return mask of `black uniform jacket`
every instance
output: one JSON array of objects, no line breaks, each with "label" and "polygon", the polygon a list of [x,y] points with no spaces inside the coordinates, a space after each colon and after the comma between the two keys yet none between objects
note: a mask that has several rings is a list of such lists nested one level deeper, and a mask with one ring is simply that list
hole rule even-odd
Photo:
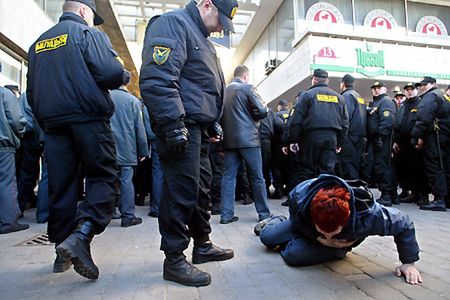
[{"label": "black uniform jacket", "polygon": [[80,16],[72,13],[64,13],[57,24],[42,35],[38,39],[29,49],[29,62],[27,78],[27,98],[35,116],[41,125],[46,128],[99,120],[108,120],[115,110],[108,90],[122,86],[124,69],[116,58],[118,54],[114,51],[106,34],[94,28],[90,28]]},{"label": "black uniform jacket", "polygon": [[408,142],[411,137],[411,133],[417,119],[417,108],[421,100],[421,97],[413,97],[404,101],[398,110],[396,121],[397,125],[396,125],[394,130],[395,134],[395,140],[399,139],[407,140]]},{"label": "black uniform jacket", "polygon": [[432,133],[434,129],[433,121],[438,119],[439,133],[447,137],[450,137],[450,97],[446,96],[443,92],[436,88],[433,88],[421,96],[422,100],[417,107],[417,120],[411,134],[414,138],[422,138]]},{"label": "black uniform jacket", "polygon": [[381,94],[373,97],[373,102],[370,103],[368,111],[367,120],[367,134],[368,138],[375,138],[390,135],[394,129],[395,121],[396,107],[393,101],[385,94]]},{"label": "black uniform jacket", "polygon": [[183,9],[175,10],[153,18],[147,26],[142,57],[142,64],[140,76],[140,85],[141,95],[151,114],[153,125],[156,133],[160,134],[170,128],[175,123],[185,118],[203,125],[207,125],[219,120],[223,109],[224,79],[220,64],[213,45],[207,38],[209,35],[194,1],[192,1]]},{"label": "black uniform jacket", "polygon": [[308,90],[302,94],[292,116],[292,120],[289,127],[289,141],[296,141],[300,136],[302,134],[312,130],[321,129],[326,129],[337,130],[339,139],[341,139],[347,135],[348,127],[348,114],[344,98],[340,95],[331,89],[326,84],[320,83],[313,86]]},{"label": "black uniform jacket", "polygon": [[366,135],[366,122],[367,106],[363,98],[353,88],[349,88],[341,93],[345,100],[349,117],[349,123],[348,136],[363,137]]}]

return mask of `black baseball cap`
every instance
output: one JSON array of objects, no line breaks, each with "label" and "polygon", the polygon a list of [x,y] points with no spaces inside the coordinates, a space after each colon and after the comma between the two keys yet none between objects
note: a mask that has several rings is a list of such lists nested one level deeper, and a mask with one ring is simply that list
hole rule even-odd
[{"label": "black baseball cap", "polygon": [[375,82],[371,87],[371,89],[375,88],[376,87],[386,87],[386,86],[383,82],[379,81]]},{"label": "black baseball cap", "polygon": [[346,74],[341,80],[341,82],[345,84],[347,86],[353,86],[354,82],[355,82],[355,78],[351,75],[350,74]]},{"label": "black baseball cap", "polygon": [[413,89],[417,88],[415,83],[411,82],[408,82],[403,88],[404,90],[408,88],[415,88]]},{"label": "black baseball cap", "polygon": [[238,8],[238,4],[237,0],[212,0],[212,3],[218,8],[219,12],[220,21],[224,29],[224,30],[228,31],[235,32],[232,20],[237,12]]},{"label": "black baseball cap", "polygon": [[401,91],[396,91],[394,97],[401,96],[405,96],[405,94]]},{"label": "black baseball cap", "polygon": [[315,69],[313,73],[313,77],[320,78],[328,78],[328,74],[327,71],[326,71],[322,69]]},{"label": "black baseball cap", "polygon": [[278,105],[284,106],[288,106],[288,101],[283,99],[282,99],[280,101],[279,99]]},{"label": "black baseball cap", "polygon": [[97,13],[96,9],[96,5],[94,0],[66,0],[66,2],[72,1],[74,2],[78,2],[84,4],[93,10],[94,14],[94,25],[97,26],[103,24],[104,22],[103,18]]},{"label": "black baseball cap", "polygon": [[431,83],[436,83],[436,79],[432,77],[428,76],[425,76],[420,83],[420,85],[425,85]]}]

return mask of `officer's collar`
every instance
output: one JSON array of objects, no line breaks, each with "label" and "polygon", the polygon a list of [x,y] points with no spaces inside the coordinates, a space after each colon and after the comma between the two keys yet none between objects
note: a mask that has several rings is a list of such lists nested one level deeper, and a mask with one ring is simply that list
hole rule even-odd
[{"label": "officer's collar", "polygon": [[320,82],[310,87],[309,89],[312,89],[316,87],[328,87],[328,85],[326,83]]},{"label": "officer's collar", "polygon": [[373,99],[374,101],[379,100],[385,97],[387,95],[384,93],[377,96],[374,96]]},{"label": "officer's collar", "polygon": [[88,23],[80,16],[74,13],[70,12],[64,12],[61,17],[60,16],[59,22],[63,21],[68,20],[74,21],[85,25],[88,25]]},{"label": "officer's collar", "polygon": [[195,1],[191,1],[185,8],[187,12],[194,22],[198,27],[202,33],[205,37],[205,38],[209,36],[209,33],[206,27],[203,22],[202,17],[201,19],[200,13],[198,9]]},{"label": "officer's collar", "polygon": [[406,101],[411,102],[415,101],[418,97],[419,96],[414,96],[416,97],[407,98]]},{"label": "officer's collar", "polygon": [[341,96],[342,95],[347,92],[350,91],[354,90],[353,89],[353,87],[347,87],[347,89],[341,92]]},{"label": "officer's collar", "polygon": [[426,94],[431,92],[437,89],[436,87],[433,87],[427,91],[423,94],[422,93],[422,97]]},{"label": "officer's collar", "polygon": [[236,77],[232,79],[232,82],[244,83],[240,78]]}]

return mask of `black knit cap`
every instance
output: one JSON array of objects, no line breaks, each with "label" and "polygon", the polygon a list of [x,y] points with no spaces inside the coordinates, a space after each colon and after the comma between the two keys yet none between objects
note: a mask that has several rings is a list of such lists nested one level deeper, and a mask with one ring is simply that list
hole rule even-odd
[{"label": "black knit cap", "polygon": [[316,69],[315,71],[314,69],[313,77],[320,78],[328,78],[328,74],[327,71],[326,71],[322,69]]},{"label": "black knit cap", "polygon": [[346,74],[341,80],[341,82],[345,84],[345,85],[349,87],[353,86],[354,82],[355,82],[355,78],[351,75],[350,74]]}]

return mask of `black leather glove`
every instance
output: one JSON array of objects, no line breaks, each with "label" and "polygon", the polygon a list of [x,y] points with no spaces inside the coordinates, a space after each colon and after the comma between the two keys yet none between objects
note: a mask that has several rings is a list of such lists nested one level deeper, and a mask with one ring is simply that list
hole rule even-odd
[{"label": "black leather glove", "polygon": [[208,129],[208,135],[213,138],[219,137],[220,140],[223,140],[223,132],[222,128],[220,124],[216,122],[215,122],[209,126]]},{"label": "black leather glove", "polygon": [[187,129],[184,125],[181,127],[171,129],[165,132],[164,136],[165,142],[165,144],[171,152],[179,153],[184,152],[186,147],[188,143],[188,139],[189,133]]},{"label": "black leather glove", "polygon": [[418,139],[416,138],[412,138],[410,139],[410,143],[414,148],[418,143]]},{"label": "black leather glove", "polygon": [[379,151],[381,150],[383,146],[383,142],[382,137],[377,137],[375,143],[375,148]]}]

